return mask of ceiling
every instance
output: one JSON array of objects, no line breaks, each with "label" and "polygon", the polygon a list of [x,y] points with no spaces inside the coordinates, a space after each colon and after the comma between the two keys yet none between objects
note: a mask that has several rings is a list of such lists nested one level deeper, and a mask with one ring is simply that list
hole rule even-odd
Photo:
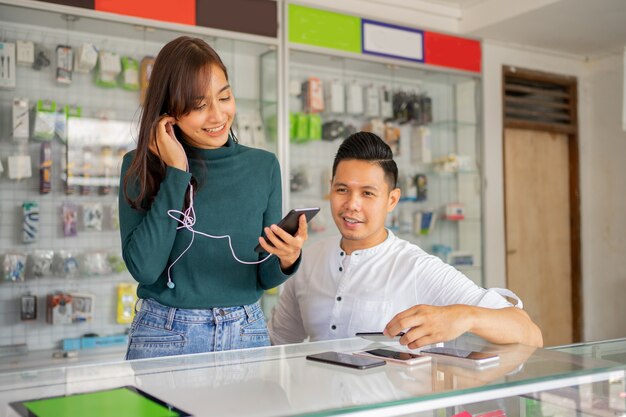
[{"label": "ceiling", "polygon": [[427,6],[444,10],[451,17],[458,19],[458,32],[464,35],[523,45],[591,58],[617,53],[623,53],[626,42],[626,0],[373,0],[395,5],[401,3],[410,8]]}]

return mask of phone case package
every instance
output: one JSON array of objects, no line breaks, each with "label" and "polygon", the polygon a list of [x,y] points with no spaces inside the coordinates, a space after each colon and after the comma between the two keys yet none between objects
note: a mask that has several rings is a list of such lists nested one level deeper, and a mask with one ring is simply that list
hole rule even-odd
[{"label": "phone case package", "polygon": [[296,135],[292,138],[297,142],[305,142],[308,140],[309,130],[309,119],[306,113],[297,113],[296,122]]},{"label": "phone case package", "polygon": [[117,77],[122,70],[122,66],[120,57],[117,53],[108,51],[101,51],[99,52],[98,69],[96,77],[96,85],[107,88],[112,88],[117,86]]},{"label": "phone case package", "polygon": [[418,164],[428,164],[432,162],[431,130],[423,126],[412,126],[410,135],[411,141],[411,162]]},{"label": "phone case package", "polygon": [[93,317],[95,308],[95,296],[91,294],[79,293],[70,293],[72,307],[71,320],[73,323],[80,322],[91,321]]},{"label": "phone case package", "polygon": [[22,253],[6,253],[3,258],[2,269],[3,277],[4,281],[11,281],[13,282],[24,281],[25,275],[25,271],[27,256]]},{"label": "phone case package", "polygon": [[120,226],[119,221],[119,203],[117,202],[110,206],[110,220],[111,226],[114,230],[118,230]]},{"label": "phone case package", "polygon": [[148,57],[143,58],[140,63],[139,72],[140,96],[140,103],[143,104],[148,86],[153,66],[155,61],[155,57]]},{"label": "phone case package", "polygon": [[100,251],[92,251],[83,254],[82,258],[81,267],[81,272],[86,276],[95,276],[106,275],[111,273],[111,267],[108,261],[106,252]]},{"label": "phone case package", "polygon": [[252,132],[252,115],[248,113],[240,112],[237,116],[237,135],[240,142],[244,145],[248,146],[252,146],[253,141]]},{"label": "phone case package", "polygon": [[326,103],[328,108],[327,110],[332,113],[342,114],[345,113],[345,91],[343,83],[339,81],[335,80],[327,84],[327,96]]},{"label": "phone case package", "polygon": [[34,43],[30,41],[26,41],[18,40],[16,43],[16,63],[19,65],[30,66],[34,63],[35,59],[35,50]]},{"label": "phone case package", "polygon": [[370,86],[365,89],[365,115],[369,117],[380,117],[380,103],[379,92],[378,88],[374,87],[375,86]]},{"label": "phone case package", "polygon": [[23,215],[22,232],[22,239],[23,243],[32,243],[38,241],[39,225],[39,204],[34,201],[25,201],[22,206]]},{"label": "phone case package", "polygon": [[40,194],[47,194],[51,192],[51,182],[52,160],[52,148],[50,142],[45,142],[41,144],[40,157],[40,183],[39,188]]},{"label": "phone case package", "polygon": [[31,271],[33,277],[38,278],[48,277],[52,275],[52,269],[54,256],[54,252],[51,250],[35,250],[31,255]]},{"label": "phone case package", "polygon": [[95,46],[91,43],[83,43],[77,50],[75,54],[74,71],[78,73],[83,73],[85,74],[91,72],[95,67],[97,63],[98,52]]},{"label": "phone case package", "polygon": [[56,49],[57,66],[56,71],[56,82],[63,84],[70,84],[72,80],[73,59],[73,50],[70,46],[62,45],[58,45]]},{"label": "phone case package", "polygon": [[385,119],[393,118],[393,110],[392,95],[390,91],[383,86],[380,90],[380,96],[379,94],[380,102],[380,116]]},{"label": "phone case package", "polygon": [[111,272],[116,273],[120,273],[128,270],[125,263],[122,257],[117,253],[109,253],[107,256],[107,261],[109,265]]},{"label": "phone case package", "polygon": [[309,121],[308,122],[309,131],[308,138],[311,140],[321,140],[322,136],[322,123],[321,118],[319,114],[308,114]]},{"label": "phone case package", "polygon": [[456,220],[456,221],[465,219],[465,211],[463,203],[448,203],[445,207],[445,218],[448,220]]},{"label": "phone case package", "polygon": [[262,149],[266,148],[267,144],[267,140],[265,132],[265,127],[263,123],[262,118],[260,113],[253,113],[251,120],[251,129],[254,147]]},{"label": "phone case package", "polygon": [[19,180],[32,177],[32,173],[31,160],[30,155],[11,155],[7,158],[8,166],[8,175],[9,179]]},{"label": "phone case package", "polygon": [[103,209],[103,205],[100,203],[84,203],[83,206],[83,215],[84,225],[85,229],[100,231],[102,230],[103,217],[104,217]]},{"label": "phone case package", "polygon": [[346,92],[346,105],[347,113],[352,114],[358,115],[363,114],[364,110],[363,95],[363,88],[355,82],[348,85]]},{"label": "phone case package", "polygon": [[12,114],[12,135],[14,139],[28,140],[29,136],[29,123],[30,119],[29,114],[29,101],[25,98],[16,98],[13,99]]},{"label": "phone case package", "polygon": [[134,58],[124,56],[121,60],[122,69],[121,76],[121,85],[124,89],[128,90],[133,91],[139,90],[140,86],[139,75],[139,63]]},{"label": "phone case package", "polygon": [[38,100],[35,109],[33,133],[33,139],[48,141],[52,140],[54,138],[56,125],[57,113],[57,105],[55,101],[47,100]]},{"label": "phone case package", "polygon": [[60,293],[56,293],[47,295],[47,309],[46,320],[48,323],[56,325],[61,324],[68,324],[72,323],[72,297],[70,294]]},{"label": "phone case package", "polygon": [[72,237],[77,236],[77,229],[78,209],[77,205],[72,203],[64,203],[62,207],[62,213],[63,233],[64,237]]},{"label": "phone case package", "polygon": [[324,97],[323,86],[322,82],[319,78],[315,77],[309,77],[303,85],[303,97],[305,100],[305,108],[307,112],[314,113],[324,112]]},{"label": "phone case package", "polygon": [[421,202],[426,201],[428,197],[428,178],[426,174],[418,174],[415,176],[416,194],[416,201]]},{"label": "phone case package", "polygon": [[135,313],[134,306],[137,299],[136,292],[137,284],[122,283],[117,285],[117,323],[124,324],[131,324]]},{"label": "phone case package", "polygon": [[16,63],[15,45],[14,43],[4,42],[0,42],[0,88],[12,89],[16,87],[16,69],[15,61]]},{"label": "phone case package", "polygon": [[74,252],[67,250],[59,250],[56,254],[53,265],[53,269],[56,274],[62,277],[67,278],[72,278],[78,276],[80,271],[79,268],[79,258]]},{"label": "phone case package", "polygon": [[20,300],[20,319],[23,321],[31,321],[37,319],[37,297],[31,294],[27,294],[22,296]]}]

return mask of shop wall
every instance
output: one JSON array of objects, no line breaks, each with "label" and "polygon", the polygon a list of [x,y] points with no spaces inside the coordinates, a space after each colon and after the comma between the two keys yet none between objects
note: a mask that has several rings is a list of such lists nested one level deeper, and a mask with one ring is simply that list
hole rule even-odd
[{"label": "shop wall", "polygon": [[486,40],[483,46],[484,141],[485,209],[485,270],[487,286],[497,287],[506,285],[506,270],[503,173],[502,65],[511,65],[523,68],[579,77],[579,141],[580,169],[582,265],[584,325],[583,340],[596,340],[626,336],[626,328],[620,318],[626,316],[626,307],[621,299],[626,291],[626,258],[624,254],[626,239],[626,221],[622,214],[626,208],[626,198],[623,192],[626,188],[625,170],[623,162],[626,149],[626,135],[621,128],[623,65],[621,55],[588,62],[581,57],[561,55],[498,43]]},{"label": "shop wall", "polygon": [[589,120],[585,140],[580,143],[582,208],[582,261],[584,308],[585,313],[584,332],[585,340],[599,340],[626,336],[626,324],[623,319],[626,315],[626,305],[623,298],[626,293],[626,202],[626,133],[622,128],[622,119],[624,80],[624,58],[622,54],[616,54],[587,63],[587,73],[582,87],[587,97],[588,105],[584,116]]},{"label": "shop wall", "polygon": [[[582,58],[572,56],[549,54],[545,52],[527,49],[510,45],[505,45],[487,40],[483,42],[483,68],[484,130],[484,197],[485,239],[486,285],[492,287],[506,286],[506,272],[503,163],[502,68],[506,65],[518,66],[522,68],[579,77],[579,82],[584,73],[585,66]],[[581,131],[580,140],[585,141],[586,103],[586,91],[579,91],[579,127]]]}]

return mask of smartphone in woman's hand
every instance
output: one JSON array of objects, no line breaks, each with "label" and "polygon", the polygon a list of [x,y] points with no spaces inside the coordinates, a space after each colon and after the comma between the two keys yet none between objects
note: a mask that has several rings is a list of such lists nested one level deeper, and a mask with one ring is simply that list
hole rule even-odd
[{"label": "smartphone in woman's hand", "polygon": [[[298,230],[299,224],[299,218],[303,213],[306,217],[308,223],[320,210],[319,206],[314,208],[301,208],[293,209],[276,225],[288,233],[294,236]],[[255,248],[255,252],[266,252],[259,243]],[[269,241],[265,235],[264,237],[270,246],[274,246]]]}]

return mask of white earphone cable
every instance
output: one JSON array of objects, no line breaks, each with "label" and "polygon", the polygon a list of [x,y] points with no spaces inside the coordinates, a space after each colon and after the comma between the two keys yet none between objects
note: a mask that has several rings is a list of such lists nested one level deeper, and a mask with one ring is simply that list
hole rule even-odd
[{"label": "white earphone cable", "polygon": [[[263,263],[271,257],[271,254],[263,259],[256,261],[244,261],[239,259],[236,255],[232,243],[231,235],[216,236],[194,230],[193,226],[195,225],[196,217],[194,206],[193,187],[190,181],[189,186],[189,206],[184,212],[182,211],[171,209],[167,211],[168,216],[182,224],[177,227],[177,230],[184,228],[188,230],[193,234],[190,242],[186,249],[168,266],[168,278],[167,287],[173,289],[175,285],[172,279],[171,272],[172,268],[192,246],[195,240],[195,235],[198,234],[209,238],[218,239],[227,239],[233,258],[239,263],[247,265],[254,265]],[[180,142],[175,141],[184,153],[186,160],[186,171],[190,173],[189,164],[185,151]]]}]

